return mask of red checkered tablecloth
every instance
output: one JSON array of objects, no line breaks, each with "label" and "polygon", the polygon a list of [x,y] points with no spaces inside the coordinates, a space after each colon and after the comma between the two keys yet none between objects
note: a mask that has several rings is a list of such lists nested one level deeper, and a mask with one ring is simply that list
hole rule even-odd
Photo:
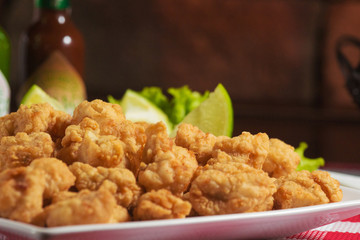
[{"label": "red checkered tablecloth", "polygon": [[360,240],[360,215],[358,215],[353,217],[340,221],[330,224],[317,228],[285,238],[285,240],[296,240],[300,239],[313,240]]}]

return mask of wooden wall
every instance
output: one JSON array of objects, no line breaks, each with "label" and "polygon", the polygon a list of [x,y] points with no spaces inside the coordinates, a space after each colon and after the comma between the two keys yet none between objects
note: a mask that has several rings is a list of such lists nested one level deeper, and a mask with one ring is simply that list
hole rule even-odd
[{"label": "wooden wall", "polygon": [[[220,81],[228,89],[234,104],[235,122],[234,135],[239,134],[243,131],[266,132],[272,137],[278,137],[295,146],[301,141],[306,141],[310,146],[308,154],[312,156],[324,156],[328,162],[360,162],[360,113],[344,86],[345,81],[335,59],[334,46],[338,38],[344,34],[351,34],[360,37],[360,3],[356,1],[284,0],[124,0],[73,0],[73,19],[84,35],[86,42],[86,82],[90,99],[99,98],[106,99],[106,95],[111,94],[119,99],[127,88],[139,90],[144,86],[155,85],[165,87],[188,85],[195,90],[202,91],[214,88]],[[28,0],[1,0],[0,22],[8,31],[13,42],[12,81],[16,86],[17,78],[17,45],[20,34],[32,20],[32,2]],[[359,55],[357,49],[351,49],[346,52],[356,65]]]}]

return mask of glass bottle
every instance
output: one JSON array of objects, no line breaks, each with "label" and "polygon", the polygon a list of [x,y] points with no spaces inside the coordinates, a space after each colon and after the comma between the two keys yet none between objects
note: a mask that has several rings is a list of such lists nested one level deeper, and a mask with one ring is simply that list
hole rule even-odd
[{"label": "glass bottle", "polygon": [[10,57],[10,42],[8,37],[6,33],[3,28],[0,27],[0,117],[5,115],[9,113],[10,103],[10,90],[9,83]]},{"label": "glass bottle", "polygon": [[35,0],[35,12],[36,20],[28,29],[22,39],[20,48],[22,53],[20,67],[22,67],[20,80],[22,85],[17,98],[19,102],[28,89],[34,84],[39,85],[44,91],[64,104],[65,108],[71,112],[74,106],[78,105],[82,101],[86,99],[86,88],[83,80],[84,74],[84,54],[85,50],[84,41],[82,35],[71,20],[71,15],[70,0]]}]

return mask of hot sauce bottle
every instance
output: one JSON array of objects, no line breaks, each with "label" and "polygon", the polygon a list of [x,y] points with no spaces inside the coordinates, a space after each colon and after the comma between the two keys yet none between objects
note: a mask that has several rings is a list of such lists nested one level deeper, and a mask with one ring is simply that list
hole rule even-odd
[{"label": "hot sauce bottle", "polygon": [[51,96],[63,103],[65,107],[69,112],[82,101],[86,99],[86,88],[83,80],[84,74],[84,41],[82,35],[71,20],[71,15],[70,0],[35,0],[35,6],[34,10],[35,22],[28,28],[21,41],[20,51],[22,52],[20,66],[22,73],[20,77],[22,85],[18,93],[17,99],[19,104],[26,91],[35,83]]}]

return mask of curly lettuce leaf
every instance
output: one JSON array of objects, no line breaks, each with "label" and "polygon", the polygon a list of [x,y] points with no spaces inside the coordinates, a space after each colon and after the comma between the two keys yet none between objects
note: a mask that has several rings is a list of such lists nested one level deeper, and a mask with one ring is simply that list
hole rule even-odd
[{"label": "curly lettuce leaf", "polygon": [[170,107],[164,111],[169,115],[170,120],[175,124],[177,124],[181,122],[187,114],[200,105],[200,103],[207,99],[209,95],[209,90],[202,94],[196,91],[191,91],[188,86],[184,86],[179,88],[169,88],[168,93],[173,97],[170,101]]},{"label": "curly lettuce leaf", "polygon": [[112,95],[108,95],[107,98],[108,98],[108,102],[113,104],[117,104],[121,105],[121,99],[118,100],[113,97]]},{"label": "curly lettuce leaf", "polygon": [[158,107],[163,110],[169,108],[170,104],[168,99],[166,95],[164,95],[161,88],[159,87],[145,87],[138,93],[150,101]]},{"label": "curly lettuce leaf", "polygon": [[165,112],[168,116],[170,121],[175,125],[182,121],[187,114],[200,105],[201,102],[208,98],[209,94],[209,90],[202,94],[196,91],[192,91],[188,86],[184,86],[179,88],[169,88],[167,92],[170,96],[170,99],[163,93],[161,88],[157,87],[146,87],[142,89],[139,93]]},{"label": "curly lettuce leaf", "polygon": [[314,158],[312,159],[304,156],[304,153],[305,151],[308,147],[307,143],[303,142],[301,142],[297,148],[296,147],[295,152],[299,154],[300,158],[300,162],[296,170],[298,171],[303,170],[307,170],[311,172],[312,171],[316,170],[320,167],[325,165],[325,163],[324,159],[320,157],[318,158]]},{"label": "curly lettuce leaf", "polygon": [[[205,100],[209,97],[209,91],[206,91],[202,94],[196,91],[192,91],[186,84],[185,86],[177,88],[169,88],[167,91],[169,98],[165,95],[160,87],[154,87],[156,86],[149,87],[145,87],[138,93],[147,99],[155,105],[165,113],[168,117],[171,123],[175,125],[181,122],[189,112],[196,108]],[[116,104],[121,104],[121,99],[117,100],[113,96],[109,95],[107,100],[111,103]]]}]

